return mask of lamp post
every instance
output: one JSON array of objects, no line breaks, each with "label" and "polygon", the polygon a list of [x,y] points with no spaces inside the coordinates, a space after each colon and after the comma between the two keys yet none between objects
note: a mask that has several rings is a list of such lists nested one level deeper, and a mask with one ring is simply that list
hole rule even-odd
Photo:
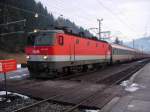
[{"label": "lamp post", "polygon": [[58,17],[59,19],[59,25],[60,27],[63,26],[63,15],[62,14]]},{"label": "lamp post", "polygon": [[38,12],[37,14],[36,12],[34,16],[35,18],[35,28],[33,32],[35,32],[36,34],[37,30],[37,20],[39,16]]},{"label": "lamp post", "polygon": [[97,19],[97,20],[99,23],[99,34],[98,32],[99,36],[99,39],[101,39],[101,22],[103,21],[102,17],[101,19]]},{"label": "lamp post", "polygon": [[34,17],[37,18],[39,17],[38,13],[35,13]]}]

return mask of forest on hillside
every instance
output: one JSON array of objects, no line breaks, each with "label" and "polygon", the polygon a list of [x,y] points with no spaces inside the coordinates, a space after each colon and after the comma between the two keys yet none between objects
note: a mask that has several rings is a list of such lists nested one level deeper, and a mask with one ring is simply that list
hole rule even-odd
[{"label": "forest on hillside", "polygon": [[60,25],[60,22],[63,23],[63,26],[71,28],[74,34],[75,33],[84,32],[85,35],[89,37],[91,36],[90,32],[87,30],[81,27],[76,25],[75,23],[68,19],[65,19],[61,17],[57,18],[58,19],[54,18],[53,14],[48,12],[47,8],[43,6],[40,2],[35,2],[35,0],[0,0],[0,44],[0,49],[5,51],[12,52],[23,52],[26,44],[27,36],[27,32],[30,32],[34,30],[35,29],[54,29],[55,27]]}]

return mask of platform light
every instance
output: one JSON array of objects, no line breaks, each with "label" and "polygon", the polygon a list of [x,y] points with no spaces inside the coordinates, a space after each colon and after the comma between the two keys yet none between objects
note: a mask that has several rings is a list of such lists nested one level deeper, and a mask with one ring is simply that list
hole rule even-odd
[{"label": "platform light", "polygon": [[34,29],[34,33],[38,32],[37,31],[37,29]]},{"label": "platform light", "polygon": [[27,59],[30,59],[30,56],[26,56]]},{"label": "platform light", "polygon": [[48,59],[48,56],[43,56],[43,59],[46,59],[44,60]]},{"label": "platform light", "polygon": [[34,17],[37,18],[39,17],[38,13],[35,13]]}]

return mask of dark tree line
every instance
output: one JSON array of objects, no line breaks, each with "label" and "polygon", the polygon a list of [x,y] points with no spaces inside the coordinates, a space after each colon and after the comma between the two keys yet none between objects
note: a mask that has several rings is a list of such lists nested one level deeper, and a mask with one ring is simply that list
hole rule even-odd
[{"label": "dark tree line", "polygon": [[123,41],[119,40],[117,36],[115,40],[113,43],[120,45],[123,45]]},{"label": "dark tree line", "polygon": [[[90,38],[91,35],[88,30],[86,30],[83,28],[78,26],[74,23],[72,22],[68,19],[61,18],[55,19],[53,15],[47,11],[47,8],[43,6],[40,2],[35,2],[35,0],[0,0],[0,48],[1,50],[5,50],[11,52],[23,52],[23,50],[26,44],[26,41],[27,37],[25,33],[19,32],[17,31],[22,31],[29,32],[33,31],[35,29],[55,29],[53,28],[60,25],[60,23],[64,26],[66,26],[72,29],[73,33],[85,32],[83,33]],[[24,20],[25,18],[26,22],[20,22],[13,24],[7,24],[7,22],[17,21]],[[38,15],[38,17],[36,19],[35,16],[36,12]]]}]

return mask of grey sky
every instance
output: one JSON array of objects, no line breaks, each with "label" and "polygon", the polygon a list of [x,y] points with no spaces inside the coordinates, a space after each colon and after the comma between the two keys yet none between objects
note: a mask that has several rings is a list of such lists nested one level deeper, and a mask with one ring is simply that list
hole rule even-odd
[{"label": "grey sky", "polygon": [[[150,34],[149,29],[150,31],[150,22],[147,20],[150,20],[150,0],[37,0],[35,1],[40,1],[44,4],[43,5],[47,7],[48,11],[51,12],[57,17],[62,14],[64,18],[68,18],[72,21],[76,23],[77,25],[82,26],[85,28],[98,27],[97,18],[102,18],[104,19],[102,23],[102,30],[107,31],[105,30],[109,30],[112,31],[112,35],[117,36],[121,39],[126,41],[141,37],[141,36],[148,35]],[[147,33],[147,34],[144,33],[148,32]]]}]

